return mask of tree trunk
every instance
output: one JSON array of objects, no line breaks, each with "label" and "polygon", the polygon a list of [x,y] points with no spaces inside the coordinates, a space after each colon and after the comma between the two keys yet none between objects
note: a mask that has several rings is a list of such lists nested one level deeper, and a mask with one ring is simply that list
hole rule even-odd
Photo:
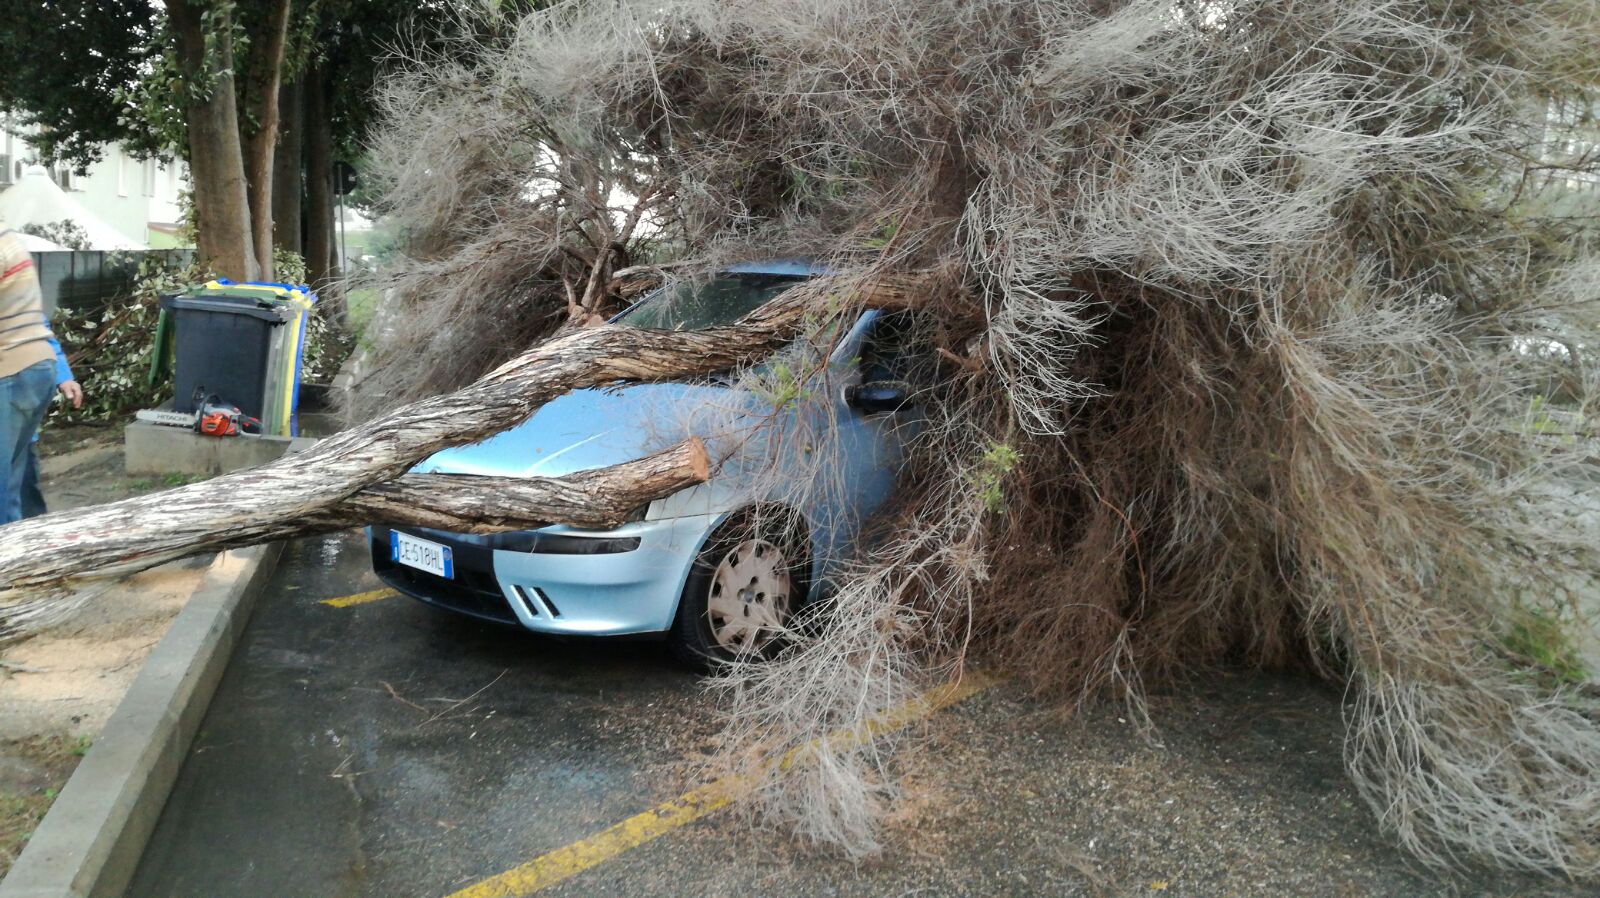
[{"label": "tree trunk", "polygon": [[[524,421],[550,399],[573,390],[626,381],[661,382],[726,370],[783,346],[810,312],[834,314],[842,307],[909,306],[921,298],[917,286],[926,282],[884,279],[853,288],[843,298],[827,278],[792,288],[730,327],[670,333],[613,324],[561,335],[519,356],[464,389],[401,407],[363,426],[330,437],[310,449],[265,465],[168,491],[22,521],[0,528],[0,636],[14,635],[37,625],[68,604],[73,591],[98,579],[148,568],[183,556],[344,527],[376,518],[431,522],[454,529],[515,529],[550,516],[543,502],[555,487],[531,487],[527,498],[538,514],[500,509],[493,490],[465,491],[452,499],[433,477],[415,480],[400,475],[439,449],[475,442]],[[579,515],[586,499],[560,504],[563,522],[613,523],[639,503],[631,493],[598,513]],[[597,473],[562,479],[561,489],[596,496],[615,490],[622,481]],[[705,468],[684,462],[700,478]]]},{"label": "tree trunk", "polygon": [[327,73],[319,62],[307,72],[304,79],[304,134],[306,157],[306,256],[309,280],[314,289],[324,289],[334,277],[334,219],[332,197],[332,130]]},{"label": "tree trunk", "polygon": [[276,0],[267,11],[264,34],[254,36],[248,68],[247,97],[255,128],[244,145],[249,204],[254,253],[261,279],[273,280],[273,211],[272,206],[275,151],[279,135],[279,92],[291,2],[287,0]]},{"label": "tree trunk", "polygon": [[273,233],[275,246],[304,256],[302,223],[303,161],[303,86],[298,80],[283,85],[280,91],[279,139],[275,154],[272,199]]},{"label": "tree trunk", "polygon": [[185,107],[198,256],[221,275],[238,280],[251,280],[257,276],[235,94],[231,26],[226,15],[220,14],[211,53],[207,52],[207,34],[200,7],[189,0],[165,0],[175,34],[179,61],[189,84],[212,83],[212,89],[203,97],[191,97]]}]

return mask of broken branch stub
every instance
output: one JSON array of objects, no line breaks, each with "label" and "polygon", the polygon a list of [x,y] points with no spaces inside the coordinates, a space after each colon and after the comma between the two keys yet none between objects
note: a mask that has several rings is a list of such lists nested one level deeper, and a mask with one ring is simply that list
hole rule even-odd
[{"label": "broken branch stub", "polygon": [[420,524],[484,532],[560,523],[603,525],[617,521],[634,507],[709,477],[705,450],[696,439],[646,459],[562,478],[521,480],[511,487],[504,479],[400,475],[438,450],[479,441],[521,423],[548,401],[566,392],[622,381],[659,382],[712,373],[750,361],[782,346],[810,315],[830,315],[845,307],[903,307],[914,303],[925,280],[913,277],[846,282],[822,277],[791,288],[731,326],[675,333],[612,325],[564,334],[533,348],[461,390],[410,404],[324,440],[305,452],[203,482],[109,504],[61,512],[0,527],[0,637],[14,635],[52,617],[51,608],[92,581],[139,571],[184,556],[372,523]]}]

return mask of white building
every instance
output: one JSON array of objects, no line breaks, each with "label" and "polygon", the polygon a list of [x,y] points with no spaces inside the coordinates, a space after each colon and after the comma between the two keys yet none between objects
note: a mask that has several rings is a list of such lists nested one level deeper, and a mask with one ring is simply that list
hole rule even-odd
[{"label": "white building", "polygon": [[[187,167],[181,160],[170,165],[130,157],[117,145],[105,147],[101,160],[91,165],[86,174],[78,175],[65,165],[53,166],[51,176],[77,203],[135,243],[156,248],[166,248],[180,245],[174,235],[181,218],[179,192],[187,188]],[[37,155],[24,140],[25,129],[0,117],[0,191],[20,181],[28,166],[37,162]]]}]

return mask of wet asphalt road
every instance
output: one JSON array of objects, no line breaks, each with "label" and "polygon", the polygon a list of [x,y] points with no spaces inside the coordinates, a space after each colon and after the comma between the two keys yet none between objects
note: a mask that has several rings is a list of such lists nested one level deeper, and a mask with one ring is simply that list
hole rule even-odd
[{"label": "wet asphalt road", "polygon": [[441,895],[635,813],[656,795],[671,797],[655,783],[711,722],[692,675],[674,665],[662,645],[640,642],[564,642],[468,621],[399,597],[339,610],[319,600],[377,589],[362,539],[353,535],[297,542],[288,548],[215,697],[130,893],[155,896]]},{"label": "wet asphalt road", "polygon": [[[129,893],[139,898],[353,896],[443,896],[597,832],[698,784],[695,769],[715,730],[714,713],[695,676],[676,666],[662,645],[640,641],[561,641],[459,619],[400,597],[335,609],[320,600],[377,589],[359,534],[292,543],[261,601],[196,739]],[[1217,677],[1191,692],[1154,700],[1160,742],[1143,737],[1111,707],[1069,720],[1013,686],[1000,686],[942,713],[918,730],[925,749],[910,755],[899,784],[907,798],[886,831],[886,852],[860,863],[805,852],[732,812],[702,819],[539,894],[561,896],[1015,895],[1308,896],[1581,895],[1572,884],[1495,874],[1442,877],[1418,867],[1383,839],[1341,772],[1337,692],[1299,680],[1243,674]]]}]

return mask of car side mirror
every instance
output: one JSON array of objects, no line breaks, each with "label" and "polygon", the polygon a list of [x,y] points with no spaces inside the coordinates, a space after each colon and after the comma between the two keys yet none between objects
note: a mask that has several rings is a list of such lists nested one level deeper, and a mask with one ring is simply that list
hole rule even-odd
[{"label": "car side mirror", "polygon": [[912,391],[907,383],[900,381],[871,381],[847,387],[844,393],[846,403],[857,410],[867,414],[874,414],[898,411],[912,403]]}]

